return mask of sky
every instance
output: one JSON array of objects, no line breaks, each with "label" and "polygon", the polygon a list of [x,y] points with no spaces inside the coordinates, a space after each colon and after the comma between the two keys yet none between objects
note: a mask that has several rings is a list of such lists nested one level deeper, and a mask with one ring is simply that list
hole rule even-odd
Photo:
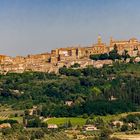
[{"label": "sky", "polygon": [[34,54],[49,52],[53,49],[63,47],[68,47],[77,45],[86,46],[96,43],[98,34],[100,34],[104,42],[108,43],[111,36],[115,39],[120,40],[127,40],[134,36],[140,40],[140,0],[0,0],[0,54],[10,55],[10,56]]}]

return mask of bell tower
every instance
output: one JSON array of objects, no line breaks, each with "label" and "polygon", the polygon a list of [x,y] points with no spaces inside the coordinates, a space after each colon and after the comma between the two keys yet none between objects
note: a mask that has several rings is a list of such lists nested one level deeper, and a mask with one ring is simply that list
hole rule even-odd
[{"label": "bell tower", "polygon": [[111,38],[110,36],[110,46],[112,46],[113,40],[112,36]]},{"label": "bell tower", "polygon": [[101,35],[98,35],[98,44],[101,44],[102,43],[102,39]]}]

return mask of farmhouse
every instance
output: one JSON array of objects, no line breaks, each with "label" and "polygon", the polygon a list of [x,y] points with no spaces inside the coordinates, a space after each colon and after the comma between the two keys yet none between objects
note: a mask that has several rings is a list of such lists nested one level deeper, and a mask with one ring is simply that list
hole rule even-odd
[{"label": "farmhouse", "polygon": [[8,123],[2,123],[4,124],[0,124],[0,129],[7,128],[11,128],[11,125]]},{"label": "farmhouse", "polygon": [[48,129],[57,129],[59,127],[55,124],[48,124]]},{"label": "farmhouse", "polygon": [[85,131],[93,131],[98,130],[96,126],[92,125],[84,125],[83,128]]}]

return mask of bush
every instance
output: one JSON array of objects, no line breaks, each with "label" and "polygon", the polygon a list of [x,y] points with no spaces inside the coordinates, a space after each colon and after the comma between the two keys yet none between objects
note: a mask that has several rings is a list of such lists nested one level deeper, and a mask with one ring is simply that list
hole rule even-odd
[{"label": "bush", "polygon": [[5,129],[1,129],[3,130],[1,131],[3,135],[8,135],[13,133],[13,130],[10,128],[3,128]]},{"label": "bush", "polygon": [[40,139],[44,137],[44,132],[40,130],[33,132],[32,137],[31,135],[32,139],[34,138],[35,139]]},{"label": "bush", "polygon": [[128,130],[128,126],[129,125],[126,124],[122,125],[121,130],[123,132],[129,131]]},{"label": "bush", "polygon": [[27,136],[21,135],[19,137],[18,135],[18,140],[29,140]]},{"label": "bush", "polygon": [[104,138],[102,139],[106,140],[109,139],[111,134],[113,133],[110,129],[104,128],[106,129],[101,130],[100,139]]},{"label": "bush", "polygon": [[82,118],[87,119],[88,117],[88,115],[87,114],[83,114],[82,117]]}]

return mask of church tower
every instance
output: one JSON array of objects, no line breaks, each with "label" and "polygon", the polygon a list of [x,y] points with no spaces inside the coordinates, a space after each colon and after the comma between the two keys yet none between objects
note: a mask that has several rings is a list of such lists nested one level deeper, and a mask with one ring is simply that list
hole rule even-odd
[{"label": "church tower", "polygon": [[98,35],[98,44],[101,44],[102,42],[102,40],[101,35]]},{"label": "church tower", "polygon": [[110,46],[112,46],[113,40],[112,36],[111,38],[110,36]]}]

